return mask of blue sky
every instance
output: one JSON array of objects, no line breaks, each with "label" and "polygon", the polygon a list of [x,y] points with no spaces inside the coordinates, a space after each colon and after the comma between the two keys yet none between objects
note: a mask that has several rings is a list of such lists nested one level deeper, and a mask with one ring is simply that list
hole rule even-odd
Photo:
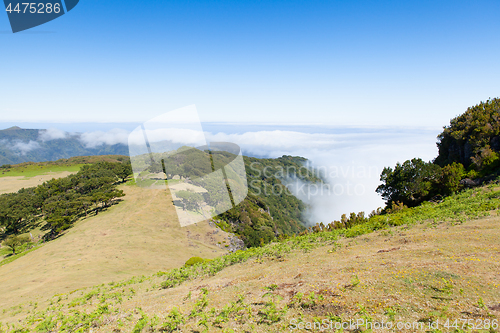
[{"label": "blue sky", "polygon": [[159,114],[195,103],[202,121],[268,123],[318,123],[336,126],[420,126],[439,128],[468,107],[488,98],[500,96],[500,42],[500,4],[498,0],[482,1],[222,1],[98,1],[82,0],[74,10],[58,19],[28,31],[12,35],[6,14],[0,14],[0,110],[3,122],[143,122]]}]

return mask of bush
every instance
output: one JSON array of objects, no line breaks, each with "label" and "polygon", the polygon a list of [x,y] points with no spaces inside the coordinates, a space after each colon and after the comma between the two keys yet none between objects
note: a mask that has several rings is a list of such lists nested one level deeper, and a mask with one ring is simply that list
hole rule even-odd
[{"label": "bush", "polygon": [[184,266],[187,267],[194,265],[198,263],[202,263],[210,260],[206,259],[204,259],[200,257],[191,257],[191,258],[187,260]]}]

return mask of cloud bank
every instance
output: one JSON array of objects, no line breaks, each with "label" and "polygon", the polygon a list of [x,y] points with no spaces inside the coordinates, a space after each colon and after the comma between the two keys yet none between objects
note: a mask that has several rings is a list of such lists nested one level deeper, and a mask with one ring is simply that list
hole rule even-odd
[{"label": "cloud bank", "polygon": [[109,145],[124,144],[126,145],[128,141],[129,132],[125,130],[121,129],[113,129],[107,132],[100,131],[90,132],[81,134],[79,140],[88,148],[94,148],[101,145],[105,144]]},{"label": "cloud bank", "polygon": [[45,142],[45,141],[49,141],[59,139],[65,139],[71,136],[70,135],[69,133],[55,128],[48,128],[50,129],[38,131],[40,132],[39,133],[38,140]]},{"label": "cloud bank", "polygon": [[33,150],[38,149],[40,148],[40,144],[36,141],[30,140],[30,141],[26,143],[21,141],[17,141],[13,143],[12,148],[12,150],[17,151],[21,154],[24,155]]},{"label": "cloud bank", "polygon": [[[383,168],[417,156],[428,161],[437,156],[436,139],[439,130],[401,129],[397,130],[379,129],[356,130],[342,129],[343,133],[306,133],[296,129],[290,130],[283,129],[257,130],[229,134],[222,131],[214,133],[193,130],[167,129],[160,129],[147,130],[150,143],[166,140],[179,144],[196,145],[201,142],[231,142],[240,145],[244,155],[268,158],[275,158],[284,155],[302,156],[309,160],[309,165],[323,171],[325,181],[330,189],[307,188],[308,184],[304,184],[290,177],[287,183],[294,194],[310,206],[305,215],[311,224],[336,220],[344,213],[364,211],[368,214],[372,210],[385,204],[375,191],[376,187],[380,184],[379,177]],[[74,138],[78,140],[87,148],[93,148],[103,145],[129,144],[145,140],[141,131],[129,136],[130,132],[122,129],[114,129],[107,131],[97,131],[75,134],[52,128],[41,132],[37,141],[7,143],[15,153],[24,155],[33,150],[41,148],[41,143],[52,140]]]},{"label": "cloud bank", "polygon": [[342,214],[363,211],[367,214],[378,207],[384,206],[383,199],[374,191],[380,183],[380,174],[385,166],[393,166],[397,163],[416,157],[429,161],[437,156],[436,139],[437,131],[406,130],[392,131],[381,129],[375,131],[337,134],[327,133],[304,133],[289,131],[272,131],[250,132],[239,134],[206,134],[210,141],[227,141],[239,144],[245,154],[262,157],[278,157],[284,155],[302,156],[308,158],[308,166],[319,169],[326,182],[323,186],[304,184],[295,178],[288,178],[287,184],[292,193],[310,206],[305,215],[310,224],[322,222],[327,223],[339,219]]}]

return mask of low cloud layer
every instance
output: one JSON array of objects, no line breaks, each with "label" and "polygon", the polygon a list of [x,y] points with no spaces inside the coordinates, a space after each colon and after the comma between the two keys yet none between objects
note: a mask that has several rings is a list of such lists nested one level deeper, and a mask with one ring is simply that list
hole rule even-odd
[{"label": "low cloud layer", "polygon": [[[326,223],[340,219],[341,214],[352,212],[365,211],[367,215],[372,210],[385,204],[375,190],[380,183],[379,179],[382,169],[386,166],[394,166],[396,162],[403,162],[414,157],[419,157],[425,160],[431,160],[437,155],[436,142],[437,131],[410,129],[404,130],[370,129],[363,131],[359,129],[353,132],[335,133],[307,133],[285,130],[251,131],[237,134],[217,133],[204,133],[207,142],[230,142],[238,144],[245,155],[272,158],[288,155],[307,157],[311,166],[322,170],[328,187],[317,188],[301,183],[297,180],[290,182],[292,192],[309,205],[306,217],[311,224],[322,222]],[[144,142],[142,130],[129,137],[127,131],[115,129],[107,132],[96,131],[82,134],[80,140],[89,148],[107,144]],[[147,131],[150,143],[163,140],[190,145],[204,141],[203,136],[199,131],[172,129],[157,129],[152,131]],[[302,190],[294,192],[293,186]]]},{"label": "low cloud layer", "polygon": [[94,148],[104,144],[109,145],[123,144],[127,145],[128,141],[129,132],[125,130],[121,129],[113,129],[106,132],[101,131],[89,132],[81,134],[80,141],[88,148]]},{"label": "low cloud layer", "polygon": [[43,142],[48,141],[59,139],[65,139],[71,136],[70,135],[69,133],[55,128],[49,128],[51,129],[43,130],[39,131],[39,134],[38,139]]},{"label": "low cloud layer", "polygon": [[29,152],[36,149],[40,148],[40,144],[36,141],[30,140],[30,141],[26,143],[21,141],[16,141],[12,146],[12,150],[19,152],[21,155],[25,155]]},{"label": "low cloud layer", "polygon": [[[383,168],[416,157],[429,161],[437,155],[436,136],[440,131],[409,129],[390,130],[382,129],[352,130],[344,129],[342,133],[306,133],[295,130],[278,130],[248,131],[229,135],[223,131],[215,133],[202,132],[193,130],[167,129],[156,129],[147,133],[152,147],[155,141],[167,140],[171,142],[189,145],[196,145],[205,142],[231,142],[240,145],[244,155],[260,157],[275,158],[284,155],[302,156],[308,159],[311,166],[321,170],[329,187],[315,188],[290,177],[288,183],[292,191],[310,207],[306,214],[308,221],[312,224],[319,222],[327,223],[339,219],[342,213],[364,211],[368,214],[372,210],[385,204],[375,190],[380,183],[379,178]],[[109,131],[96,131],[79,134],[65,132],[54,128],[40,132],[38,141],[6,143],[18,154],[25,154],[41,147],[40,143],[52,140],[74,138],[78,140],[87,148],[95,148],[105,144],[112,145],[144,142],[144,136],[141,130],[129,136],[131,132],[121,129],[113,129]],[[294,192],[293,187],[301,189]]]},{"label": "low cloud layer", "polygon": [[245,154],[263,157],[278,157],[284,155],[302,156],[308,158],[308,165],[320,170],[326,183],[322,186],[305,184],[293,177],[289,178],[287,184],[292,193],[308,204],[309,208],[305,214],[310,224],[321,222],[328,223],[334,220],[339,220],[342,214],[363,211],[367,214],[378,207],[384,206],[383,199],[374,191],[380,183],[380,174],[385,166],[393,166],[397,163],[416,157],[429,161],[437,156],[436,139],[438,132],[410,130],[390,131],[381,129],[362,133],[327,134],[323,133],[305,133],[286,131],[249,132],[240,134],[206,134],[210,141],[227,141],[239,144]]}]

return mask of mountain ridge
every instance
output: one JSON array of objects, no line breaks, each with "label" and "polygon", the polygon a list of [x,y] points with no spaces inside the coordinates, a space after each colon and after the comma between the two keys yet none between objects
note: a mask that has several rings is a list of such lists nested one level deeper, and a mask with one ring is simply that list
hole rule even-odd
[{"label": "mountain ridge", "polygon": [[94,147],[87,146],[81,139],[81,133],[69,134],[65,133],[59,137],[43,137],[48,130],[44,129],[25,129],[18,126],[14,126],[6,129],[0,130],[0,165],[11,164],[17,164],[25,162],[37,162],[54,161],[60,159],[78,156],[113,155],[128,155],[128,146],[120,143],[112,145],[103,143]]}]

